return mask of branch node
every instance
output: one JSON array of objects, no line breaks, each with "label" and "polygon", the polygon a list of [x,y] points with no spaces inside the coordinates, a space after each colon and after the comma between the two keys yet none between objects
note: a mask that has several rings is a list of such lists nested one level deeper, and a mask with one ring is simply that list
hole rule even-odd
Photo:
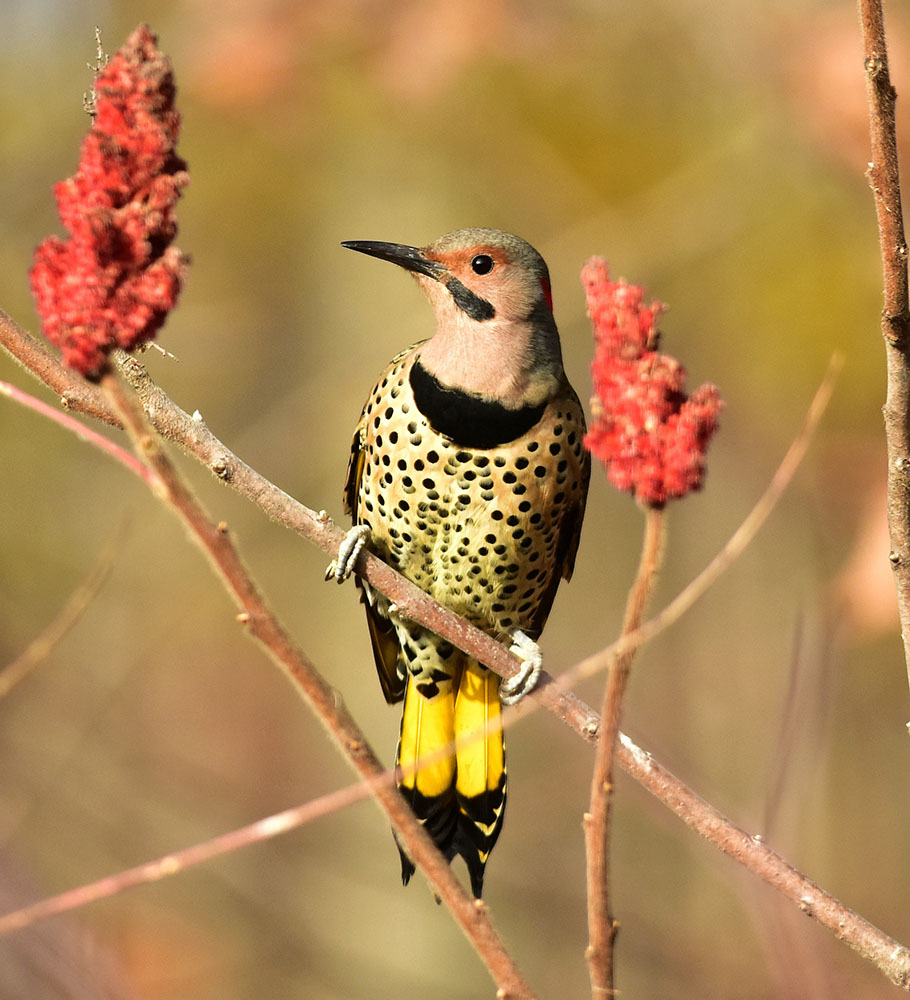
[{"label": "branch node", "polygon": [[889,313],[883,309],[882,314],[884,336],[888,345],[902,351],[907,342],[910,331],[910,316],[905,312]]},{"label": "branch node", "polygon": [[405,623],[411,620],[407,614],[403,612],[400,606],[397,602],[391,602],[388,607],[388,613],[390,617],[395,619],[398,623]]},{"label": "branch node", "polygon": [[251,616],[249,612],[245,611],[237,613],[236,617],[237,621],[242,624],[248,624],[251,620]]},{"label": "branch node", "polygon": [[873,80],[880,76],[885,67],[884,59],[878,54],[873,52],[864,61],[865,70],[869,78]]},{"label": "branch node", "polygon": [[889,560],[891,563],[893,568],[900,566],[902,561],[900,553],[892,550],[889,554]]},{"label": "branch node", "polygon": [[222,534],[228,534],[229,528],[227,522],[222,520],[217,523],[216,528],[217,531]]},{"label": "branch node", "polygon": [[209,466],[214,475],[225,482],[229,482],[234,474],[230,463],[227,457],[222,455],[214,459]]}]

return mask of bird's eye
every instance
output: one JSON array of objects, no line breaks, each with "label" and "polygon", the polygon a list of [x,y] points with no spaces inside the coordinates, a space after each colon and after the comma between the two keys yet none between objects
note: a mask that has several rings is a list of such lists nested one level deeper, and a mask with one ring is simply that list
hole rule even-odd
[{"label": "bird's eye", "polygon": [[486,254],[478,254],[471,260],[471,266],[474,272],[479,275],[486,275],[493,269],[494,263],[492,257]]}]

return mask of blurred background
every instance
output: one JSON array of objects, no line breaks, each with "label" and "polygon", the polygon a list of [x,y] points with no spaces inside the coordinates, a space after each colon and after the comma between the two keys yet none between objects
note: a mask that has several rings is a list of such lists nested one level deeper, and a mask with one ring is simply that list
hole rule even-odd
[{"label": "blurred background", "polygon": [[[481,225],[517,231],[549,260],[568,374],[585,399],[592,343],[577,273],[591,253],[671,307],[663,319],[664,347],[687,364],[691,386],[715,380],[727,403],[704,491],[674,508],[656,611],[709,562],[767,485],[836,349],[846,360],[833,403],[807,461],[767,527],[721,583],[636,660],[624,729],[712,803],[898,940],[909,942],[910,701],[885,535],[880,268],[872,198],[863,174],[869,157],[856,5],[815,0],[645,0],[639,4],[500,0],[5,1],[0,34],[0,305],[29,330],[37,327],[26,278],[34,245],[59,228],[50,186],[75,170],[97,23],[111,53],[141,19],[149,22],[175,66],[191,182],[181,203],[179,246],[194,258],[182,300],[159,341],[180,360],[145,354],[152,377],[246,461],[298,499],[337,518],[351,432],[372,381],[394,352],[431,332],[430,308],[405,274],[339,248],[344,238],[426,243],[454,227]],[[8,909],[179,849],[349,783],[353,776],[294,692],[234,622],[234,608],[172,515],[119,466],[50,423],[0,399],[0,666],[42,632],[114,538],[112,573],[72,632],[0,705],[0,851]],[[448,1000],[493,995],[490,977],[420,879],[404,891],[385,819],[369,801],[279,838],[0,941],[1,997],[129,996],[149,1000],[223,1000],[426,996]],[[877,971],[746,875],[624,776],[617,783],[614,865],[619,987],[626,997],[880,997],[895,992]],[[488,867],[486,896],[505,941],[541,997],[586,996],[583,817],[592,751],[545,712],[509,732],[510,802],[503,835]],[[399,717],[380,694],[355,589],[323,584],[325,557],[183,458],[179,463],[214,517],[230,523],[249,566],[292,633],[344,698],[385,760],[392,761]],[[642,514],[595,470],[575,579],[559,593],[542,645],[553,674],[614,639],[638,554]],[[895,4],[888,11],[892,73],[901,94],[910,89],[910,18]],[[0,376],[48,400],[51,396],[3,355]],[[604,679],[593,678],[577,693],[599,706]]]}]

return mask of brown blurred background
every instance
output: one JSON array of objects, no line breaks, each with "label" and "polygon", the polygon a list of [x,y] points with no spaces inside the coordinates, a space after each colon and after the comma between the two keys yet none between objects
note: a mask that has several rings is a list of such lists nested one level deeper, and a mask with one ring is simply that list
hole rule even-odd
[{"label": "brown blurred background", "polygon": [[[847,362],[821,433],[789,494],[745,556],[689,615],[637,659],[624,728],[725,813],[770,842],[817,881],[898,939],[910,942],[909,698],[884,535],[880,278],[872,199],[863,174],[868,156],[858,23],[853,3],[650,0],[637,4],[500,0],[176,0],[148,3],[6,0],[0,34],[0,306],[35,330],[26,276],[34,244],[59,227],[49,189],[76,165],[96,22],[112,52],[141,18],[150,22],[175,64],[192,182],[180,207],[180,246],[195,259],[182,300],[160,340],[180,361],[145,355],[154,378],[248,462],[294,496],[337,517],[351,431],[373,377],[398,349],[430,332],[431,312],[402,273],[339,248],[345,238],[427,243],[449,229],[478,224],[513,230],[537,245],[550,264],[569,375],[586,398],[591,346],[577,272],[592,252],[672,307],[663,320],[664,346],[687,364],[692,385],[716,380],[728,402],[704,492],[672,510],[668,555],[655,606],[664,604],[713,556],[767,484],[836,348]],[[173,517],[121,468],[49,423],[0,400],[0,665],[43,630],[121,524],[126,524],[111,577],[79,624],[41,668],[0,703],[0,849],[25,901],[74,886],[236,827],[349,782],[352,774],[286,683],[234,623],[232,606]],[[420,880],[403,891],[391,837],[377,808],[365,802],[289,835],[95,905],[43,928],[82,936],[120,965],[127,994],[146,1000],[430,997],[451,1000],[493,995],[488,975]],[[701,841],[625,777],[618,784],[614,858],[620,987],[625,997],[881,997],[895,992],[877,972]],[[543,712],[510,732],[510,813],[487,875],[487,900],[520,965],[543,997],[586,996],[582,820],[592,759],[589,748]],[[189,460],[180,462],[214,517],[230,522],[251,568],[291,631],[344,697],[386,760],[391,760],[399,718],[382,700],[355,591],[322,583],[325,556],[264,517]],[[576,575],[558,598],[542,645],[554,674],[614,638],[637,554],[641,515],[596,469]],[[902,93],[910,87],[910,19],[894,4],[888,11],[893,74]],[[28,986],[6,986],[2,999],[53,996],[50,973],[37,972]],[[0,940],[0,966],[19,969],[30,936]],[[50,398],[3,355],[0,376]],[[578,690],[599,705],[602,677]]]}]

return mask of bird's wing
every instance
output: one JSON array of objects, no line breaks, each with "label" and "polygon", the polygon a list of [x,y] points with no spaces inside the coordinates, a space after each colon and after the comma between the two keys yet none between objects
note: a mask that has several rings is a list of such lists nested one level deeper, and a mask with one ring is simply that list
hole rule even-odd
[{"label": "bird's wing", "polygon": [[[356,582],[361,591],[361,598],[364,604],[375,662],[384,697],[389,704],[398,703],[403,698],[405,687],[404,681],[398,672],[399,645],[393,624],[388,618],[381,615],[371,601],[360,579],[356,577]],[[344,511],[357,523],[357,500],[365,461],[364,442],[365,421],[362,415],[353,437],[343,496]]]},{"label": "bird's wing", "polygon": [[566,580],[570,580],[573,573],[585,511],[591,468],[590,454],[584,449],[579,474],[579,497],[564,519],[559,542],[557,563],[562,577]]},{"label": "bird's wing", "polygon": [[[573,573],[585,510],[591,468],[590,455],[583,447],[580,456],[578,474],[579,489],[575,494],[575,500],[566,510],[563,516],[551,575],[534,616],[533,623],[526,631],[530,637],[536,639],[542,631],[552,606],[560,579],[570,580]],[[575,393],[571,391],[571,400],[578,409],[582,431],[584,427],[583,411]]]},{"label": "bird's wing", "polygon": [[353,436],[343,493],[343,510],[356,524],[357,497],[363,472],[365,457],[364,446],[365,414],[362,414]]}]

